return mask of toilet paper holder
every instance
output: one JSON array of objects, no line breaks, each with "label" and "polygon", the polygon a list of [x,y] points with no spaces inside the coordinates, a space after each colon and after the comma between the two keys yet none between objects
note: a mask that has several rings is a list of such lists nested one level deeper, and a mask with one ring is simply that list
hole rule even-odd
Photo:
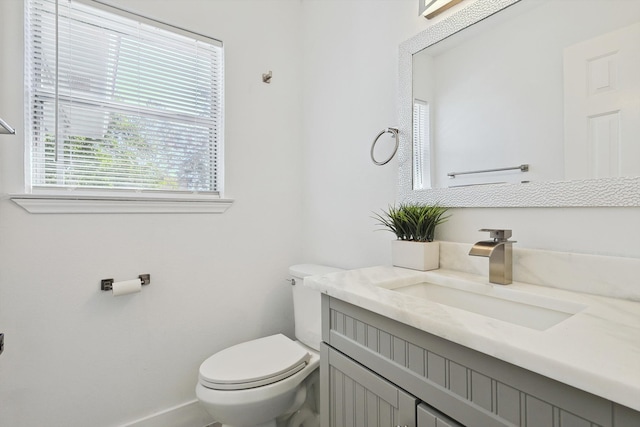
[{"label": "toilet paper holder", "polygon": [[[101,285],[100,289],[103,291],[111,291],[113,287],[114,280],[115,279],[112,278],[108,279],[102,279],[101,281]],[[150,274],[142,274],[137,277],[141,280],[141,285],[149,285],[150,283]]]}]

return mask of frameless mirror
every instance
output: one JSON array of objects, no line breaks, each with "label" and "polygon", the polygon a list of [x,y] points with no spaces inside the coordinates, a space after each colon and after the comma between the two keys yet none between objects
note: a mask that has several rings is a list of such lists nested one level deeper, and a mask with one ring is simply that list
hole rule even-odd
[{"label": "frameless mirror", "polygon": [[476,0],[467,7],[402,44],[400,50],[400,198],[455,206],[640,206],[640,35],[640,0]]}]

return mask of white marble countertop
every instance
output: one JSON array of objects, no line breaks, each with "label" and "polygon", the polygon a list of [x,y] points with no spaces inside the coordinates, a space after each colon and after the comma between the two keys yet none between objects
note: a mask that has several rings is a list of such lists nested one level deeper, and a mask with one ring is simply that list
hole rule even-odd
[{"label": "white marble countertop", "polygon": [[[518,282],[505,286],[489,284],[486,277],[444,269],[422,272],[387,266],[380,266],[305,278],[304,285],[345,301],[467,347],[640,411],[640,302],[587,294]],[[387,288],[424,282],[444,283],[450,278],[531,294],[532,300],[543,297],[586,306],[582,310],[565,320],[545,330],[537,330],[396,292]]]}]

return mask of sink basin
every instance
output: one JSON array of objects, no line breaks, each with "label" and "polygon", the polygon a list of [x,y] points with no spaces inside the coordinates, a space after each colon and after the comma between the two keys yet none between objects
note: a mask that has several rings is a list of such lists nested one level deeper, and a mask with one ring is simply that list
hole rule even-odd
[{"label": "sink basin", "polygon": [[471,312],[510,323],[542,331],[547,329],[569,318],[585,308],[586,306],[572,302],[554,299],[502,287],[472,283],[450,283],[446,285],[427,282],[422,282],[396,288],[388,287],[392,291]]}]

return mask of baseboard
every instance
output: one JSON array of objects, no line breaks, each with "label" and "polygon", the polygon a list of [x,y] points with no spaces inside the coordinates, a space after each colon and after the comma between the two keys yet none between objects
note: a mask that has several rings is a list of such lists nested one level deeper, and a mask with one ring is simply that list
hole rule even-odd
[{"label": "baseboard", "polygon": [[124,425],[123,427],[204,427],[212,425],[217,425],[208,413],[200,406],[198,401],[194,400],[165,410]]}]

